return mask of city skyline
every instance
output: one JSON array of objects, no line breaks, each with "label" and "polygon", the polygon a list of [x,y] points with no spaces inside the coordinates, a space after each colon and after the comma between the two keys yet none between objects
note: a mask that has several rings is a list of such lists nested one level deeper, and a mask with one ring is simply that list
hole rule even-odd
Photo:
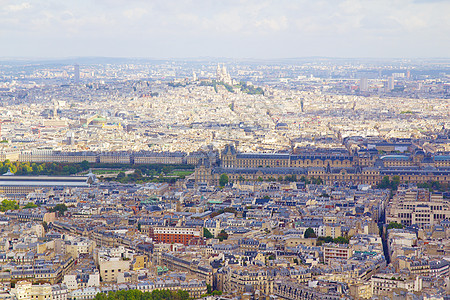
[{"label": "city skyline", "polygon": [[406,58],[427,57],[448,57],[450,25],[445,13],[450,9],[450,1],[424,1],[404,0],[392,2],[388,1],[242,1],[213,2],[207,1],[172,1],[168,3],[161,1],[138,1],[126,2],[118,0],[114,1],[52,2],[2,1],[0,12],[0,57],[34,57],[48,58],[104,56],[109,57],[176,58],[209,57],[252,58],[266,59],[300,57],[402,57]]}]

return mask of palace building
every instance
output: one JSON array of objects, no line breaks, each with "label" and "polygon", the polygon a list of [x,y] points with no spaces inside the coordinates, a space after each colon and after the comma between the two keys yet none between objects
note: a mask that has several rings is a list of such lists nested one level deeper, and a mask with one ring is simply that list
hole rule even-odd
[{"label": "palace building", "polygon": [[386,176],[391,179],[398,175],[400,182],[421,183],[432,181],[437,181],[441,183],[450,183],[450,155],[442,154],[426,155],[421,149],[413,154],[408,153],[379,155],[377,151],[368,151],[351,154],[347,151],[339,149],[327,150],[313,150],[293,151],[289,153],[239,153],[233,145],[227,145],[221,154],[221,158],[218,164],[211,163],[208,159],[201,159],[195,171],[195,180],[197,184],[218,185],[221,174],[227,174],[229,182],[267,180],[298,180],[303,177],[310,179],[320,179],[325,184],[330,185],[343,182],[355,184],[364,184],[377,185]]}]

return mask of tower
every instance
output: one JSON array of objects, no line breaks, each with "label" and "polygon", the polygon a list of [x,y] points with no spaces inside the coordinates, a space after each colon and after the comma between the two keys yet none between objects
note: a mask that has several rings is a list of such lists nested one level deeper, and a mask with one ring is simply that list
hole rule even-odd
[{"label": "tower", "polygon": [[388,78],[388,91],[392,91],[393,90],[395,85],[394,78],[393,76],[392,76]]},{"label": "tower", "polygon": [[76,64],[74,66],[74,81],[77,85],[79,83],[80,79],[80,73],[79,66],[80,65]]},{"label": "tower", "polygon": [[74,133],[72,132],[68,132],[67,135],[67,145],[74,145]]},{"label": "tower", "polygon": [[368,90],[368,79],[366,78],[361,78],[360,81],[359,87],[361,92],[367,92]]},{"label": "tower", "polygon": [[53,118],[56,119],[57,119],[57,118],[58,102],[55,100],[53,100]]}]

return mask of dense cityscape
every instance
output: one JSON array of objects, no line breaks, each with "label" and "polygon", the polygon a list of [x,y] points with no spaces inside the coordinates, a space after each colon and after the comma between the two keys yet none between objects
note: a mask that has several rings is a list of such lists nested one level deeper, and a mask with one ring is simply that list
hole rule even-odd
[{"label": "dense cityscape", "polygon": [[75,60],[33,61],[6,60],[0,63],[0,170],[1,216],[0,259],[1,299],[33,300],[126,299],[450,299],[450,60],[441,59],[417,60],[332,59],[324,58],[280,60],[154,60],[82,58]]}]

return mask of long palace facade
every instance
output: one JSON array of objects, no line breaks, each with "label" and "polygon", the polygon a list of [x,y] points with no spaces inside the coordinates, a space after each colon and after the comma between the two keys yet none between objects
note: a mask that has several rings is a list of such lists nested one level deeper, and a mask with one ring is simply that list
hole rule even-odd
[{"label": "long palace facade", "polygon": [[435,181],[446,183],[450,183],[450,155],[444,154],[426,155],[421,149],[413,154],[400,154],[396,153],[381,155],[377,152],[369,151],[351,154],[345,150],[316,150],[287,153],[238,153],[233,145],[228,145],[221,153],[219,164],[213,165],[204,159],[197,167],[195,173],[195,182],[201,184],[218,185],[221,174],[226,174],[230,182],[243,181],[272,180],[285,180],[287,176],[295,176],[297,180],[303,177],[308,179],[319,178],[326,184],[330,185],[343,182],[358,184],[367,184],[374,185],[379,183],[386,175],[391,179],[398,175],[400,182],[421,183]]}]

